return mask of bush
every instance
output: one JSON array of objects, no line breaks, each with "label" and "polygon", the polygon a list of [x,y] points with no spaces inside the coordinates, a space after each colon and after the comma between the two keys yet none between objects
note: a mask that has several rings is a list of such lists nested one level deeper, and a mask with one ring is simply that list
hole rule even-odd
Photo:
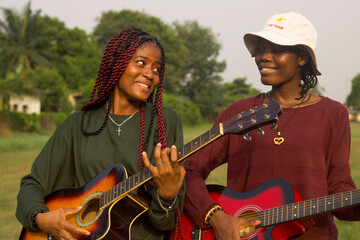
[{"label": "bush", "polygon": [[9,115],[10,128],[15,131],[22,132],[40,132],[39,123],[39,115],[32,113],[34,114],[28,114],[17,112],[10,112]]}]

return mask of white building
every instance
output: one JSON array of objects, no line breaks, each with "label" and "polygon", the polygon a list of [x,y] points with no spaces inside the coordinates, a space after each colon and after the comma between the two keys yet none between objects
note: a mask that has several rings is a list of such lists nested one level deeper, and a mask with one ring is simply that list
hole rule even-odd
[{"label": "white building", "polygon": [[10,98],[10,111],[15,111],[30,114],[34,113],[39,114],[40,114],[41,108],[41,104],[40,99],[30,96],[24,96],[12,95]]}]

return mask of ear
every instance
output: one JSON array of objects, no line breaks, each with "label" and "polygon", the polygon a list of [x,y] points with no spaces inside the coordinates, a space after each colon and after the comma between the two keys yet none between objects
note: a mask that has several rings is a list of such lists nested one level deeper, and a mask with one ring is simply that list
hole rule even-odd
[{"label": "ear", "polygon": [[306,52],[302,51],[301,51],[298,58],[298,63],[300,67],[302,67],[308,62],[309,56]]}]

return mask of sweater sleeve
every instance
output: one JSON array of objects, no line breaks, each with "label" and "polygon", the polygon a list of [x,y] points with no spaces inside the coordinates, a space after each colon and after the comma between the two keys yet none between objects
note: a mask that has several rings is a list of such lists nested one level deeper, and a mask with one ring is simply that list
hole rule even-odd
[{"label": "sweater sleeve", "polygon": [[[182,186],[178,194],[177,199],[174,204],[168,212],[169,216],[166,216],[166,212],[163,210],[158,201],[156,193],[156,188],[153,188],[151,192],[152,198],[148,212],[149,221],[160,230],[165,231],[170,231],[175,227],[176,223],[176,209],[180,208],[179,209],[181,214],[183,209],[183,205],[185,196],[186,186],[184,181]],[[183,145],[183,132],[181,119],[178,113],[170,109],[164,108],[163,115],[164,113],[164,119],[166,126],[166,139],[168,147],[175,145],[179,150]],[[170,205],[170,204],[160,199],[162,205],[167,209]]]},{"label": "sweater sleeve", "polygon": [[16,212],[16,216],[20,222],[26,229],[33,230],[32,219],[32,213],[37,210],[49,211],[45,204],[44,198],[54,191],[66,187],[73,186],[74,180],[72,158],[69,141],[62,134],[59,127],[45,145],[33,163],[30,173],[22,178],[20,184],[20,188],[17,199],[18,202]]},{"label": "sweater sleeve", "polygon": [[[336,135],[334,143],[329,148],[333,149],[330,153],[330,163],[328,171],[328,180],[329,194],[334,194],[356,189],[353,179],[352,179],[351,175],[351,170],[349,164],[350,147],[351,139],[349,120],[347,109],[343,109],[339,115],[337,116],[336,123],[337,128],[335,132]],[[343,220],[360,220],[360,206],[349,208],[334,212],[334,214],[338,219]]]},{"label": "sweater sleeve", "polygon": [[[227,148],[229,145],[229,135],[226,135],[211,143],[200,151],[194,154],[186,160],[185,164],[187,189],[184,210],[189,218],[197,225],[202,228],[208,228],[204,221],[205,217],[209,210],[217,204],[210,196],[206,187],[205,181],[212,170],[226,162],[228,153]],[[232,116],[228,108],[219,117],[214,126],[216,126],[220,123],[228,119]]]}]

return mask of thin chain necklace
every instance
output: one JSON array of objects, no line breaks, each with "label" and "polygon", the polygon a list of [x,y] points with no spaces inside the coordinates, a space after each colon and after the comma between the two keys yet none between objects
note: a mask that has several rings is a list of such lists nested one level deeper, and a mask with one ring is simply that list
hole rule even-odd
[{"label": "thin chain necklace", "polygon": [[126,122],[134,116],[139,110],[138,110],[130,116],[121,123],[119,124],[115,122],[112,118],[110,114],[109,113],[109,118],[117,127],[118,125],[118,129],[116,131],[119,137],[121,133],[121,131],[122,131],[120,127]]},{"label": "thin chain necklace", "polygon": [[[309,101],[311,97],[311,93],[310,92],[309,96],[305,102],[305,99],[308,93],[303,97],[301,102],[299,103],[301,104],[297,104],[297,107],[293,114],[291,115],[289,119],[284,125],[282,128],[277,130],[277,135],[273,140],[274,144],[277,146],[281,145],[285,140],[284,137],[281,136],[281,133],[288,124],[292,119],[299,109],[302,104]],[[270,101],[272,99],[271,92],[269,97]]]}]

